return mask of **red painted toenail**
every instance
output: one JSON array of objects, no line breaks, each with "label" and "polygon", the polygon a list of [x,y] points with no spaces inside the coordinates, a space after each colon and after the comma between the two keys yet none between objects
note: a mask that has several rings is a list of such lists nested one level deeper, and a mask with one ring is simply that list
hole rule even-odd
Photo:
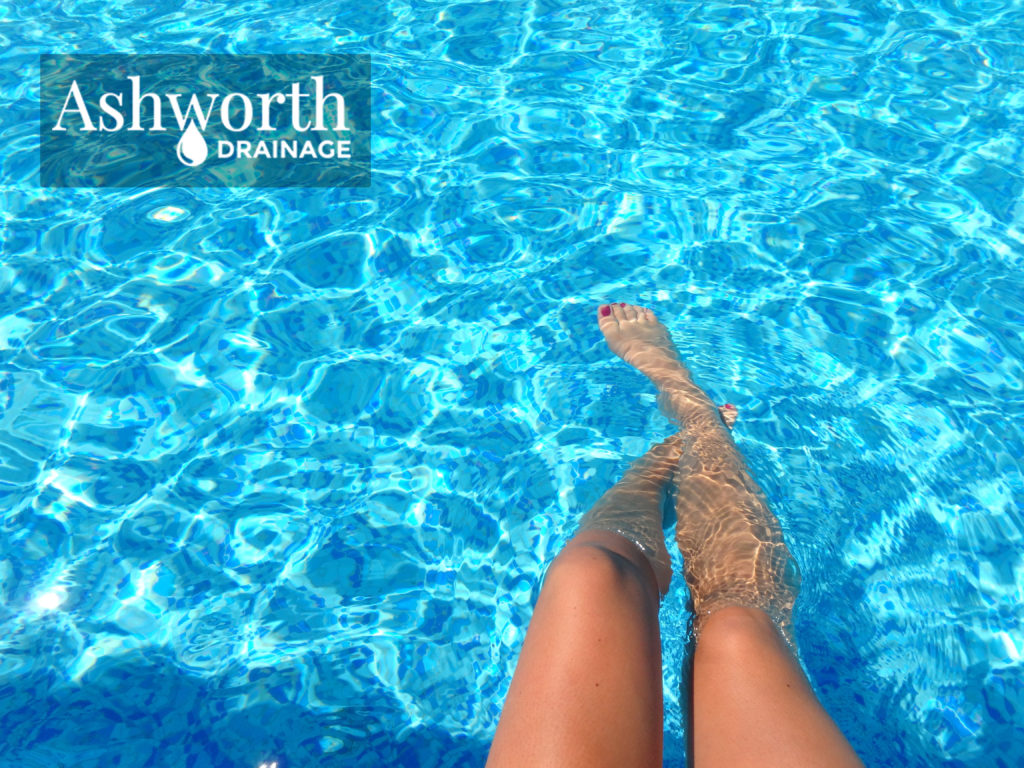
[{"label": "red painted toenail", "polygon": [[737,408],[733,405],[728,403],[723,407],[728,410],[734,410]]},{"label": "red painted toenail", "polygon": [[626,303],[624,302],[620,302],[619,305],[621,307],[625,307],[626,305]]},{"label": "red painted toenail", "polygon": [[602,305],[600,311],[602,316],[607,316],[611,314],[611,307],[607,305]]}]

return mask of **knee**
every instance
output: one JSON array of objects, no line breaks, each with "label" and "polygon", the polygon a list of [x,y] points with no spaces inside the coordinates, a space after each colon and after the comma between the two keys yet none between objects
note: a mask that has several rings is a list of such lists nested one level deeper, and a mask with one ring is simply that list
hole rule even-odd
[{"label": "knee", "polygon": [[748,606],[730,605],[717,610],[705,619],[698,638],[698,651],[702,651],[705,656],[710,653],[737,658],[743,658],[763,650],[766,643],[784,645],[779,631],[769,616],[762,610]]},{"label": "knee", "polygon": [[634,557],[597,542],[574,540],[567,545],[552,563],[545,578],[545,585],[565,585],[568,589],[578,593],[589,592],[610,596],[614,594],[627,594],[633,597],[640,596],[653,599],[657,604],[657,588],[651,567],[645,562],[638,562],[642,555]]}]

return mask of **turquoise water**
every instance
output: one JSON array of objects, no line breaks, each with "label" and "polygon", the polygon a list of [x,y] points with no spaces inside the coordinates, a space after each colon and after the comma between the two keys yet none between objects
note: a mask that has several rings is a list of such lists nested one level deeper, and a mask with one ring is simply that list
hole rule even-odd
[{"label": "turquoise water", "polygon": [[[978,2],[642,3],[209,3],[9,4],[0,20],[3,220],[0,296],[0,766],[459,766],[483,763],[545,564],[571,533],[577,516],[669,427],[646,381],[606,351],[594,322],[595,306],[610,299],[648,304],[664,317],[699,383],[742,410],[736,437],[777,512],[804,577],[796,620],[804,665],[821,699],[869,766],[1014,766],[1022,763],[1022,410],[1024,11],[1016,3]],[[363,190],[51,190],[35,188],[37,58],[40,52],[364,52],[374,54],[374,186]],[[679,704],[686,627],[685,590],[679,577],[663,606],[666,765],[682,765],[686,745]]]}]

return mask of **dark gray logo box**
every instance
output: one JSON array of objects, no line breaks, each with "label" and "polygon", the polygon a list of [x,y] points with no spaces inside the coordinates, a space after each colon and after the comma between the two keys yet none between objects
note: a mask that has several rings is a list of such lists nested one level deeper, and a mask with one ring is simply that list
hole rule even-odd
[{"label": "dark gray logo box", "polygon": [[362,54],[229,55],[221,54],[181,55],[46,55],[40,56],[40,186],[47,187],[369,187],[371,178],[370,56]]}]

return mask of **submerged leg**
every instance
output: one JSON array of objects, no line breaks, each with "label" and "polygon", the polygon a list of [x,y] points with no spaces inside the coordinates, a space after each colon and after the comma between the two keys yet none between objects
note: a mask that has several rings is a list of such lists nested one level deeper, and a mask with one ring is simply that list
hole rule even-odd
[{"label": "submerged leg", "polygon": [[662,511],[666,482],[674,472],[680,457],[681,436],[676,434],[652,448],[632,466],[623,478],[605,493],[580,521],[579,531],[602,530],[616,533],[635,543],[649,560],[661,595],[668,591],[671,574],[670,558],[666,547],[662,525]]},{"label": "submerged leg", "polygon": [[550,565],[523,646],[487,763],[488,768],[511,766],[605,766],[617,768],[661,766],[663,717],[661,651],[658,620],[659,590],[667,589],[670,572],[661,526],[662,492],[679,459],[678,437],[651,448],[581,521],[580,530]]},{"label": "submerged leg", "polygon": [[[636,544],[652,564],[660,593],[664,595],[668,590],[671,577],[671,564],[664,537],[662,514],[662,506],[665,499],[666,481],[676,470],[686,439],[684,434],[678,433],[652,448],[634,464],[623,478],[605,493],[581,520],[579,530],[605,530],[620,534]],[[723,424],[729,427],[736,421],[736,409],[730,405],[717,409]]]},{"label": "submerged leg", "polygon": [[653,380],[661,392],[663,406],[682,428],[681,451],[677,476],[677,541],[684,558],[685,574],[694,602],[697,649],[694,656],[693,709],[694,764],[699,768],[788,765],[856,766],[861,763],[814,695],[793,654],[791,616],[799,575],[784,543],[780,527],[708,396],[693,383],[663,325],[645,308],[622,305],[601,309],[598,321],[613,351]]}]

